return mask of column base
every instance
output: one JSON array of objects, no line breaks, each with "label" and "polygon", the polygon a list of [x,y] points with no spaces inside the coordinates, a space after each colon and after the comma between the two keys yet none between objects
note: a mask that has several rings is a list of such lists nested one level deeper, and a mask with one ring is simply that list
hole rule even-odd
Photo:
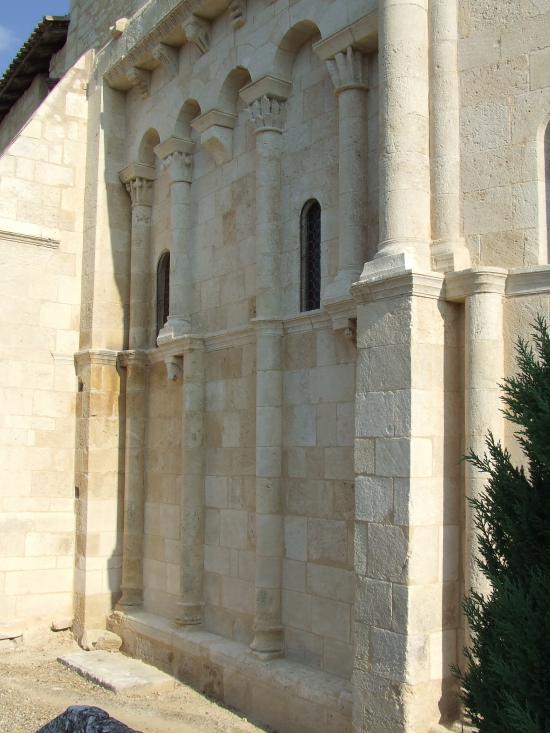
[{"label": "column base", "polygon": [[429,257],[429,243],[416,240],[390,240],[379,244],[379,250],[374,259],[365,263],[360,279],[362,281],[373,281],[386,279],[394,274],[401,274],[408,271],[421,272],[429,272],[431,268]]},{"label": "column base", "polygon": [[157,339],[157,345],[161,345],[190,334],[191,332],[191,324],[190,320],[183,317],[175,316],[169,316],[166,323],[159,333]]},{"label": "column base", "polygon": [[265,629],[256,629],[253,641],[250,646],[251,651],[258,657],[267,661],[273,659],[284,657],[284,648],[283,627],[275,627]]},{"label": "column base", "polygon": [[176,604],[177,606],[177,615],[175,619],[176,626],[197,626],[203,624],[203,614],[204,604],[202,603],[197,604],[180,602]]},{"label": "column base", "polygon": [[132,608],[141,607],[143,604],[143,590],[135,588],[122,588],[122,596],[116,605],[116,609],[121,611]]}]

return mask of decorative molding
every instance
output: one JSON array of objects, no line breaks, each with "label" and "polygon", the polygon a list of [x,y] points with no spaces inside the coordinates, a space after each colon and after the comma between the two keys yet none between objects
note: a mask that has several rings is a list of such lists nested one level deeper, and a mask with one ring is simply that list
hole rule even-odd
[{"label": "decorative molding", "polygon": [[115,350],[84,350],[74,354],[74,361],[76,374],[80,376],[83,369],[92,365],[102,365],[116,367],[119,352]]},{"label": "decorative molding", "polygon": [[175,77],[179,72],[179,50],[160,41],[157,45],[152,48],[152,55],[168,72],[170,76]]},{"label": "decorative molding", "polygon": [[259,99],[256,99],[249,107],[250,118],[255,128],[256,133],[267,131],[283,132],[286,119],[286,104],[274,98],[264,96]]},{"label": "decorative molding", "polygon": [[117,367],[120,369],[131,367],[146,368],[149,366],[149,360],[147,352],[143,350],[127,350],[118,352],[117,359]]},{"label": "decorative molding", "polygon": [[467,296],[482,293],[498,293],[504,295],[506,288],[506,283],[508,270],[496,267],[478,267],[456,272],[450,272],[445,274],[445,298],[450,301],[463,302]]},{"label": "decorative molding", "polygon": [[516,297],[529,295],[546,294],[550,293],[550,265],[543,265],[524,268],[513,269],[509,271],[508,277],[506,283],[506,297]]},{"label": "decorative molding", "polygon": [[338,31],[327,38],[318,42],[313,45],[313,50],[319,55],[321,59],[326,61],[334,58],[339,53],[345,52],[348,46],[366,53],[375,51],[378,44],[378,12],[375,10],[350,25]]},{"label": "decorative molding", "polygon": [[246,0],[232,0],[229,4],[229,11],[231,20],[231,24],[235,30],[236,30],[245,25],[246,19],[247,4]]},{"label": "decorative molding", "polygon": [[357,312],[356,303],[352,297],[347,296],[343,298],[326,299],[322,298],[322,306],[331,319],[332,327],[334,331],[346,331],[350,329],[350,322],[356,319]]},{"label": "decorative molding", "polygon": [[334,58],[326,61],[327,67],[335,88],[337,94],[349,89],[357,89],[368,90],[368,85],[364,77],[364,57],[362,52],[355,50],[352,46],[348,46],[345,52],[338,52]]},{"label": "decorative molding", "polygon": [[354,284],[351,289],[354,300],[359,304],[398,297],[421,297],[438,300],[444,298],[444,275],[433,272],[425,273],[408,271],[402,272],[389,272],[388,276],[369,280],[362,280]]},{"label": "decorative molding", "polygon": [[151,78],[151,72],[137,67],[130,67],[126,73],[131,85],[137,87],[142,98],[147,98],[150,92]]},{"label": "decorative molding", "polygon": [[283,323],[285,333],[302,333],[317,330],[325,330],[331,328],[331,323],[330,318],[326,312],[322,309],[305,312],[292,316],[284,318]]},{"label": "decorative molding", "polygon": [[59,249],[60,245],[60,240],[35,236],[26,234],[3,230],[0,230],[0,242],[5,242],[36,246],[51,249]]},{"label": "decorative molding", "polygon": [[270,75],[266,75],[246,85],[240,90],[239,94],[242,100],[248,105],[265,96],[271,98],[281,101],[286,101],[289,97],[292,85],[289,81]]},{"label": "decorative molding", "polygon": [[210,42],[210,38],[211,24],[205,20],[196,16],[192,16],[183,23],[183,28],[187,41],[192,43],[197,47],[201,54],[205,54],[209,50]]}]

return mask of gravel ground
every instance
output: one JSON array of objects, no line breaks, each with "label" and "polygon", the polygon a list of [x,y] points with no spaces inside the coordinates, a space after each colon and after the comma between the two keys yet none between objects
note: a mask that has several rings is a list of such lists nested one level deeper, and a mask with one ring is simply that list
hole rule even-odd
[{"label": "gravel ground", "polygon": [[260,733],[267,730],[256,726],[182,684],[176,685],[174,691],[136,695],[119,695],[103,689],[62,666],[56,659],[59,655],[78,648],[68,631],[49,635],[31,644],[20,645],[13,648],[0,647],[0,733],[33,733],[61,713],[70,705],[93,705],[104,709],[113,717],[143,733]]}]

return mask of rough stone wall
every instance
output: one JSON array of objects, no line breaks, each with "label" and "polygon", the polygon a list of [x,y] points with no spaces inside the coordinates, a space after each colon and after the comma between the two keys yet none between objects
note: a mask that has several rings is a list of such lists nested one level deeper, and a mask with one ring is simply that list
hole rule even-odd
[{"label": "rough stone wall", "polygon": [[53,615],[71,615],[74,566],[74,518],[75,380],[73,356],[78,347],[79,325],[83,179],[86,130],[86,101],[82,86],[87,77],[86,60],[82,60],[60,83],[0,158],[0,249],[3,304],[0,315],[0,389],[2,394],[0,520],[0,617],[24,624],[38,620],[49,622]]},{"label": "rough stone wall", "polygon": [[548,259],[545,208],[544,131],[550,115],[550,86],[548,38],[550,30],[550,13],[547,3],[524,3],[493,0],[464,0],[460,3],[459,46],[459,64],[461,88],[461,168],[463,195],[464,232],[474,264],[516,267],[546,263]]}]

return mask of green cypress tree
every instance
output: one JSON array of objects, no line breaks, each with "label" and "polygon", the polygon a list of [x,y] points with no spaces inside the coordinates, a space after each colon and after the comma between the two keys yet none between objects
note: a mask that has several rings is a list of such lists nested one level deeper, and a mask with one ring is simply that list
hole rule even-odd
[{"label": "green cypress tree", "polygon": [[489,434],[486,443],[488,452],[482,458],[471,452],[466,459],[489,475],[481,497],[469,500],[473,510],[480,552],[479,567],[490,582],[492,590],[487,598],[472,591],[463,605],[473,637],[471,647],[465,650],[467,669],[459,675],[465,710],[480,733],[550,733],[550,338],[546,321],[540,316],[534,325],[533,347],[520,338],[516,346],[518,374],[502,384],[505,417],[519,427],[516,434],[525,456],[526,468],[513,466],[509,452]]}]

